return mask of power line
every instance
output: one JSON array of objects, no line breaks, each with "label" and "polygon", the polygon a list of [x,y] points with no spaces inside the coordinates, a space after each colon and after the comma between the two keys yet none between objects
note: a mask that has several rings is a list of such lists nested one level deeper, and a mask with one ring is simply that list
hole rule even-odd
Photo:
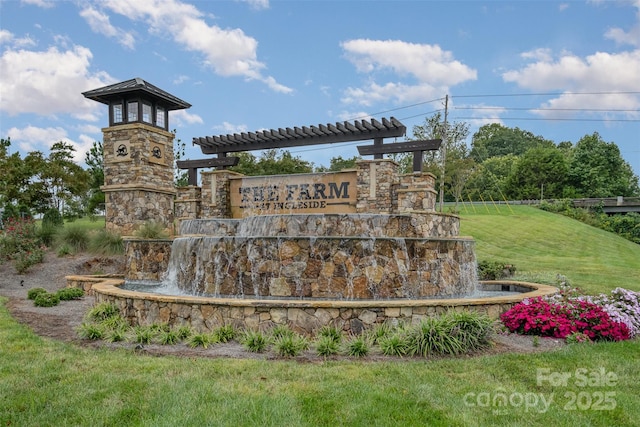
[{"label": "power line", "polygon": [[466,95],[452,95],[452,98],[494,97],[510,97],[539,96],[550,96],[573,95],[613,95],[636,94],[640,94],[639,91],[613,91],[609,92],[560,92],[538,93],[528,93],[506,94],[488,94]]},{"label": "power line", "polygon": [[567,121],[590,122],[640,122],[640,119],[591,119],[569,118],[536,118],[514,117],[456,117],[457,119],[466,120],[489,120],[493,119],[500,120],[512,120],[535,121]]},{"label": "power line", "polygon": [[446,99],[443,97],[441,98],[434,99],[432,100],[419,102],[417,103],[399,107],[378,112],[369,114],[365,116],[360,116],[349,119],[347,120],[354,120],[363,118],[376,116],[390,112],[396,111],[400,110],[414,107],[439,101]]},{"label": "power line", "polygon": [[597,112],[633,112],[640,113],[640,110],[632,109],[600,109],[578,108],[537,108],[515,107],[454,107],[454,109],[459,110],[513,110],[536,111],[574,111]]}]

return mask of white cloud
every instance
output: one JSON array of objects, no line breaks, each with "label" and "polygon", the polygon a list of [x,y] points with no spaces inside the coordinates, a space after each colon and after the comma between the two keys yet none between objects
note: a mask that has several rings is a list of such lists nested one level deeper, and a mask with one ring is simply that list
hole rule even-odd
[{"label": "white cloud", "polygon": [[94,134],[98,134],[102,135],[101,132],[101,127],[93,125],[87,124],[83,124],[73,127],[78,131],[83,133]]},{"label": "white cloud", "polygon": [[71,49],[62,52],[54,46],[45,51],[5,50],[0,58],[0,111],[13,115],[24,113],[33,113],[42,115],[69,114],[88,120],[97,120],[100,105],[83,97],[81,92],[114,83],[114,79],[104,72],[92,73],[88,70],[92,56],[91,50],[81,46],[75,46]]},{"label": "white cloud", "polygon": [[13,39],[13,34],[10,32],[6,30],[0,29],[0,44],[4,44],[7,43]]},{"label": "white cloud", "polygon": [[9,45],[9,44],[13,47],[28,47],[35,46],[36,42],[28,35],[24,37],[20,38],[15,38],[13,34],[9,31],[0,29],[0,44],[4,44]]},{"label": "white cloud", "polygon": [[236,1],[244,2],[249,4],[251,8],[258,10],[268,9],[269,7],[269,0],[238,0]]},{"label": "white cloud", "polygon": [[[583,109],[587,108],[602,109],[640,109],[640,95],[626,93],[602,95],[597,92],[638,92],[638,77],[640,73],[640,50],[616,53],[598,52],[584,58],[568,53],[562,54],[558,59],[548,58],[542,58],[519,69],[505,72],[502,76],[505,81],[514,83],[521,87],[534,91],[547,91],[562,90],[564,94],[547,102],[544,106],[550,108],[573,108]],[[594,93],[594,95],[574,95],[580,93]]]},{"label": "white cloud", "polygon": [[400,75],[412,75],[420,82],[431,81],[435,84],[452,85],[477,78],[476,71],[453,59],[451,52],[443,51],[438,45],[418,44],[410,43],[398,40],[380,40],[358,39],[341,43],[341,47],[345,50],[347,59],[353,63],[359,71],[368,73],[380,69],[389,69]]},{"label": "white cloud", "polygon": [[17,144],[21,151],[26,152],[41,151],[46,158],[49,155],[51,147],[56,143],[62,141],[67,143],[73,146],[75,150],[73,157],[73,161],[80,164],[84,161],[86,153],[88,152],[96,138],[94,137],[82,134],[79,136],[80,142],[77,142],[69,138],[66,130],[60,127],[49,127],[43,128],[32,126],[28,126],[24,128],[18,128],[14,127],[8,130],[8,135],[13,143]]},{"label": "white cloud", "polygon": [[21,0],[21,2],[25,4],[34,5],[45,9],[54,7],[56,3],[52,0]]},{"label": "white cloud", "polygon": [[177,125],[194,124],[200,124],[204,123],[202,118],[199,115],[190,113],[185,110],[177,110],[169,112],[170,116],[170,122],[175,121]]},{"label": "white cloud", "polygon": [[351,122],[355,120],[369,120],[373,117],[369,113],[362,111],[348,111],[344,110],[335,116],[340,121],[349,121]]},{"label": "white cloud", "polygon": [[552,53],[551,49],[547,48],[538,48],[527,52],[523,52],[520,56],[525,59],[536,60],[546,62],[552,61]]},{"label": "white cloud", "polygon": [[392,99],[398,102],[408,102],[431,97],[437,97],[447,92],[448,87],[467,81],[477,79],[477,71],[454,59],[452,52],[442,50],[439,46],[435,45],[410,43],[398,40],[380,40],[356,39],[341,43],[346,58],[353,63],[359,72],[370,74],[371,80],[377,73],[390,72],[398,79],[411,78],[418,83],[410,84],[399,82],[389,82],[381,85],[372,80],[361,88],[348,88],[343,99],[345,103],[357,103],[367,106],[373,103]]},{"label": "white cloud", "polygon": [[135,47],[135,39],[132,34],[114,26],[110,23],[109,16],[93,8],[88,6],[80,12],[80,16],[86,20],[92,30],[97,33],[102,34],[108,37],[117,39],[118,43],[129,49],[133,50]]},{"label": "white cloud", "polygon": [[258,42],[253,38],[248,36],[240,29],[223,29],[214,25],[210,25],[203,19],[203,15],[194,5],[183,3],[177,0],[140,0],[133,2],[127,2],[115,0],[109,0],[100,4],[105,7],[132,20],[145,22],[149,27],[150,32],[161,36],[169,34],[175,42],[181,45],[189,51],[197,52],[203,55],[203,61],[205,65],[221,76],[242,76],[250,80],[257,80],[263,82],[274,91],[282,93],[291,93],[292,89],[280,84],[272,76],[263,76],[262,71],[267,67],[257,59],[257,52]]},{"label": "white cloud", "polygon": [[375,82],[371,82],[365,86],[357,88],[350,87],[345,90],[342,102],[349,104],[358,104],[364,106],[370,106],[392,100],[398,104],[405,104],[428,99],[441,97],[445,90],[441,87],[434,87],[426,83],[415,85],[408,85],[401,83],[395,83],[391,82],[384,85],[379,85]]},{"label": "white cloud", "polygon": [[224,121],[222,124],[214,126],[213,129],[222,133],[227,134],[238,133],[243,132],[247,132],[248,129],[246,125],[235,125],[229,122]]},{"label": "white cloud", "polygon": [[626,31],[620,28],[616,27],[610,29],[605,33],[605,37],[614,41],[619,44],[626,44],[637,47],[640,47],[640,0],[636,0],[632,3],[637,10],[636,13],[636,21],[635,25],[631,27],[630,31]]},{"label": "white cloud", "polygon": [[564,89],[576,91],[580,89],[587,89],[591,91],[614,90],[624,90],[629,91],[638,89],[638,75],[640,75],[640,50],[618,53],[598,52],[583,59],[575,55],[566,54],[555,60],[549,58],[532,63],[519,70],[506,71],[503,75],[505,81],[517,83],[519,86],[534,90],[545,90]]}]

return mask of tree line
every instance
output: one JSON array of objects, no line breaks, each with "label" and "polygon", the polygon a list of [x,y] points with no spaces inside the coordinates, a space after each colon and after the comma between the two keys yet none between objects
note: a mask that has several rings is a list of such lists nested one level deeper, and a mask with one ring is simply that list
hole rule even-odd
[{"label": "tree line", "polygon": [[88,169],[84,169],[73,160],[75,149],[70,143],[62,141],[53,144],[48,155],[38,151],[29,152],[23,159],[17,151],[12,153],[10,138],[0,139],[0,207],[4,219],[11,217],[30,216],[36,214],[43,214],[53,208],[68,218],[82,216],[95,213],[104,202],[104,194],[99,190],[104,181],[102,162],[102,143],[94,142],[85,159]]},{"label": "tree line", "polygon": [[[630,165],[623,158],[615,142],[605,142],[597,132],[583,136],[578,142],[562,141],[557,143],[527,131],[494,123],[481,126],[468,143],[470,125],[465,122],[445,122],[441,113],[437,113],[413,128],[413,140],[442,138],[444,142],[440,150],[424,153],[424,171],[433,173],[439,181],[443,176],[445,201],[479,200],[557,199],[626,196],[640,196],[639,182]],[[52,145],[49,155],[34,150],[22,158],[18,152],[11,153],[11,140],[0,138],[0,205],[6,217],[11,213],[41,214],[54,208],[67,217],[92,215],[104,204],[104,195],[99,189],[104,182],[102,142],[95,142],[85,157],[86,170],[73,161],[75,149],[71,144],[61,141]],[[239,153],[240,162],[231,169],[249,176],[336,171],[354,167],[359,156],[349,158],[333,157],[328,166],[317,166],[284,150],[266,150],[257,156],[249,152]],[[392,156],[406,173],[411,172],[412,153],[403,153]],[[187,185],[186,171],[175,169],[176,186]],[[184,158],[184,143],[177,138],[175,160]]]}]

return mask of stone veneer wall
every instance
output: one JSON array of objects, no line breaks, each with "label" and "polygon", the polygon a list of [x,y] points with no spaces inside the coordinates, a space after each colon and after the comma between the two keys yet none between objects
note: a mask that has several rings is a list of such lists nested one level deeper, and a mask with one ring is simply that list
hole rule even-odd
[{"label": "stone veneer wall", "polygon": [[357,197],[356,212],[361,213],[392,213],[395,204],[394,193],[399,165],[393,160],[384,159],[382,160],[363,160],[356,162],[357,174]]},{"label": "stone veneer wall", "polygon": [[168,269],[169,261],[171,253],[172,240],[168,239],[164,240],[141,240],[125,239],[125,279],[130,280],[146,280],[157,281],[161,280],[163,275]]},{"label": "stone veneer wall", "polygon": [[185,187],[177,187],[177,195],[174,204],[174,212],[177,222],[177,230],[180,230],[180,223],[182,220],[200,218],[201,214],[202,188],[197,186],[189,186]]},{"label": "stone veneer wall", "polygon": [[173,163],[174,159],[173,146],[174,135],[162,129],[142,123],[134,123],[103,128],[104,169],[105,183],[102,189],[105,193],[106,229],[128,236],[147,220],[163,223],[167,232],[173,233],[174,208],[173,201],[176,192],[173,179]]},{"label": "stone veneer wall", "polygon": [[[310,335],[325,325],[333,325],[346,332],[359,333],[362,329],[385,322],[395,323],[402,322],[416,323],[429,316],[437,315],[447,311],[467,309],[484,313],[494,319],[523,299],[554,294],[558,290],[550,286],[517,282],[488,282],[490,287],[507,287],[525,292],[516,296],[475,299],[380,301],[355,302],[351,301],[283,301],[247,299],[220,299],[196,297],[155,295],[118,289],[123,280],[105,279],[102,283],[92,284],[96,302],[114,303],[131,325],[147,325],[165,323],[174,326],[188,325],[200,332],[209,332],[222,325],[232,325],[237,328],[267,330],[276,325],[286,324],[296,331]],[[82,284],[81,277],[69,276],[74,284]]]},{"label": "stone veneer wall", "polygon": [[[420,212],[435,212],[436,199],[435,182],[435,175],[428,173],[415,173],[398,176],[399,166],[395,161],[388,159],[358,161],[356,165],[357,175],[357,194],[356,213],[378,213],[382,214]],[[181,219],[214,218],[231,218],[230,195],[230,178],[243,175],[229,170],[201,171],[202,187],[200,197],[192,190],[178,189],[178,197],[176,201],[176,218]],[[197,206],[199,201],[200,210]]]},{"label": "stone veneer wall", "polygon": [[233,176],[244,176],[236,172],[225,170],[217,170],[213,171],[201,172],[202,182],[202,218],[231,218],[230,193],[230,183],[229,178]]},{"label": "stone veneer wall", "polygon": [[430,173],[414,173],[400,176],[400,184],[396,187],[394,201],[396,201],[395,211],[400,213],[405,212],[424,211],[431,212],[435,212],[436,199],[437,193],[434,189],[435,183],[435,176]]}]

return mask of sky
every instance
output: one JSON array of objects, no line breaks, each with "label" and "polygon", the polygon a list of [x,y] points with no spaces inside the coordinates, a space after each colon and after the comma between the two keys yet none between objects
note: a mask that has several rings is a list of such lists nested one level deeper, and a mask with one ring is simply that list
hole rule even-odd
[{"label": "sky", "polygon": [[[11,137],[12,149],[24,154],[37,149],[47,155],[54,142],[63,141],[73,144],[79,164],[94,141],[102,141],[102,128],[108,126],[108,106],[83,98],[82,92],[139,77],[191,104],[191,108],[170,113],[169,127],[186,146],[186,159],[208,158],[191,142],[194,137],[394,117],[407,126],[407,135],[388,142],[399,142],[413,137],[413,128],[438,111],[444,113],[446,96],[448,120],[470,124],[470,139],[482,124],[496,123],[525,130],[555,142],[575,142],[597,131],[606,142],[615,142],[636,174],[640,176],[640,1],[406,1],[158,0],[0,0],[0,138]],[[291,153],[318,166],[328,166],[332,157],[354,157],[361,142],[290,148]]]}]

